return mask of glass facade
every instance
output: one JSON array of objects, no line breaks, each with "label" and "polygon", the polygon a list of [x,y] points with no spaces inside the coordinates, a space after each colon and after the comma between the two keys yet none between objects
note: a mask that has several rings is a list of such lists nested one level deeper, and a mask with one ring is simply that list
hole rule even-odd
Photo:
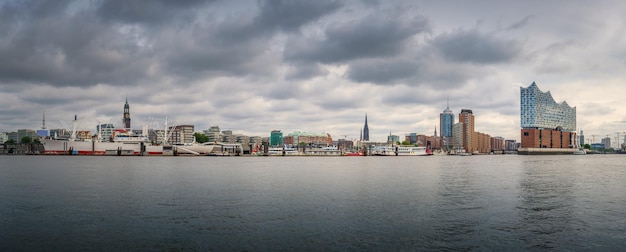
[{"label": "glass facade", "polygon": [[278,130],[273,130],[272,132],[271,130],[270,141],[270,145],[273,146],[280,146],[284,145],[283,139],[283,135],[282,131]]},{"label": "glass facade", "polygon": [[440,133],[442,137],[452,137],[453,133],[454,118],[455,116],[453,112],[452,112],[449,108],[449,107],[440,114]]},{"label": "glass facade", "polygon": [[527,88],[520,87],[520,110],[521,128],[539,128],[554,129],[561,127],[563,131],[567,131],[572,132],[576,130],[576,107],[570,107],[566,102],[556,103],[549,92],[542,92],[534,82]]}]

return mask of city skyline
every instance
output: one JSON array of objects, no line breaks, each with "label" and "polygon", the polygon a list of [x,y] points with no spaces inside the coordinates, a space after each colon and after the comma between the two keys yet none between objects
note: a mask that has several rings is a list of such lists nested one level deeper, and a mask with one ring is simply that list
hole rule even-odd
[{"label": "city skyline", "polygon": [[83,121],[81,128],[94,130],[98,121],[121,127],[123,103],[128,98],[133,129],[152,121],[163,125],[166,116],[179,124],[194,124],[198,132],[215,125],[248,135],[269,136],[270,130],[328,132],[335,138],[358,139],[363,126],[363,115],[367,113],[370,141],[385,141],[390,132],[400,136],[409,133],[432,134],[433,126],[439,127],[440,114],[448,105],[455,117],[464,109],[471,109],[476,117],[476,131],[520,141],[519,89],[535,82],[544,90],[551,91],[556,102],[564,101],[577,108],[577,130],[584,130],[587,139],[622,136],[626,130],[626,108],[621,107],[621,87],[626,77],[621,74],[626,66],[626,36],[622,32],[625,22],[620,11],[626,4],[618,1],[597,1],[592,5],[546,1],[513,2],[485,1],[481,2],[373,1],[189,1],[182,2],[154,1],[149,5],[123,1],[21,1],[0,3],[0,30],[4,35],[0,40],[0,132],[40,128],[44,110],[47,128],[62,128],[58,120],[71,121],[76,114]]}]

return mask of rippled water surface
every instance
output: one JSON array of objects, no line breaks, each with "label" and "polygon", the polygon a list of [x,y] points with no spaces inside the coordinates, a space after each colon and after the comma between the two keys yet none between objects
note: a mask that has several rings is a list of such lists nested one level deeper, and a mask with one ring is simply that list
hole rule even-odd
[{"label": "rippled water surface", "polygon": [[159,251],[200,250],[204,251],[333,250],[373,251],[390,250],[619,250],[626,248],[626,155],[548,156],[503,156],[444,157],[414,157],[83,157],[61,156],[0,156],[0,251],[65,250],[152,250]]}]

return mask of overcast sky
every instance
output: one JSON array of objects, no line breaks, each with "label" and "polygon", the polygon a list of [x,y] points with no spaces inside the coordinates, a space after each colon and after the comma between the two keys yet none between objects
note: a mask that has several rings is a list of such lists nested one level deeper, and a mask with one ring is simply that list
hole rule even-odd
[{"label": "overcast sky", "polygon": [[520,140],[519,89],[535,81],[541,90],[551,92],[556,101],[577,107],[577,128],[583,129],[588,140],[626,131],[626,108],[624,100],[626,75],[626,2],[620,1],[354,1],[205,1],[197,0],[175,1],[64,1],[9,1],[0,1],[0,131],[14,131],[22,128],[39,129],[44,110],[47,128],[61,128],[60,120],[70,123],[76,113],[83,129],[95,130],[97,121],[121,126],[124,101],[128,97],[133,129],[145,124],[162,129],[166,114],[171,124],[193,124],[198,132],[214,124],[241,134],[268,136],[271,130],[280,129],[286,134],[295,130],[330,133],[335,138],[358,138],[367,112],[371,140],[384,141],[389,133],[401,136],[413,132],[430,135],[439,127],[439,115],[446,107],[446,99],[455,114],[466,108],[474,111],[477,131],[510,139]]}]

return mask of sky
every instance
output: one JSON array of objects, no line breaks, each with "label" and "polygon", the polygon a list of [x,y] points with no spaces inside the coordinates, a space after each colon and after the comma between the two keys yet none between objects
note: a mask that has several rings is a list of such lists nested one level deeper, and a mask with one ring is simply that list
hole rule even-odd
[{"label": "sky", "polygon": [[439,126],[439,115],[448,105],[456,115],[463,109],[473,109],[476,131],[520,141],[520,87],[528,87],[534,80],[542,91],[550,91],[557,102],[566,101],[577,108],[577,128],[582,129],[588,140],[626,135],[626,107],[623,102],[626,79],[626,36],[625,1],[428,1],[326,0],[224,1],[180,0],[129,1],[123,0],[100,1],[94,0],[0,1],[0,132],[40,128],[44,111],[48,128],[61,128],[77,115],[82,129],[95,131],[98,121],[121,127],[124,102],[128,98],[133,128],[140,129],[143,124],[162,130],[167,116],[169,125],[193,124],[198,132],[217,124],[221,129],[254,136],[269,136],[271,130],[329,133],[334,138],[358,139],[367,113],[371,141],[385,141],[389,134],[403,136],[409,133],[432,135]]}]

